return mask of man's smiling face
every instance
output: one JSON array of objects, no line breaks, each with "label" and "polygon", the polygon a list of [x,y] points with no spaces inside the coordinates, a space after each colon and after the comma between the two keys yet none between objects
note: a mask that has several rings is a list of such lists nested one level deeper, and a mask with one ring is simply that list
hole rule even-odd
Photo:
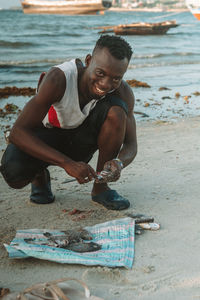
[{"label": "man's smiling face", "polygon": [[87,55],[86,60],[86,64],[87,70],[86,68],[87,80],[88,84],[87,85],[88,93],[91,97],[95,99],[99,99],[104,96],[108,93],[116,89],[120,86],[123,76],[127,69],[129,63],[127,58],[122,59],[118,59],[112,56],[109,51],[106,47],[102,48],[98,48],[94,51],[93,55]]}]

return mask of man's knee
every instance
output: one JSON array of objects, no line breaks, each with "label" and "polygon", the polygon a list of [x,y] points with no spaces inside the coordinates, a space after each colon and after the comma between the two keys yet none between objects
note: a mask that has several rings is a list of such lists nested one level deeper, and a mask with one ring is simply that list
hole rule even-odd
[{"label": "man's knee", "polygon": [[41,169],[45,168],[47,164],[34,158],[20,150],[15,145],[11,144],[9,144],[4,153],[2,157],[0,169],[0,171],[8,185],[13,188],[19,189],[25,186],[32,181],[36,174],[41,171]]},{"label": "man's knee", "polygon": [[126,120],[127,116],[124,110],[119,106],[112,106],[109,110],[105,121],[109,127],[110,126],[113,130],[117,131],[123,128],[125,125]]},{"label": "man's knee", "polygon": [[6,182],[10,187],[17,189],[23,188],[25,186],[30,182],[30,176],[26,176],[23,166],[19,163],[17,161],[15,162],[10,161],[10,162],[2,163],[2,165],[0,167],[0,171]]},{"label": "man's knee", "polygon": [[25,181],[15,182],[10,182],[6,181],[9,186],[14,189],[20,189],[24,187],[31,182],[28,180],[23,180]]}]

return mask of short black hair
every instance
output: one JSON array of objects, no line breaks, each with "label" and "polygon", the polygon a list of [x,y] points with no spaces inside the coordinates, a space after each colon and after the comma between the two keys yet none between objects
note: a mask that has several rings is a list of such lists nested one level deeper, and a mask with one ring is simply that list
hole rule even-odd
[{"label": "short black hair", "polygon": [[102,49],[102,48],[106,47],[109,51],[111,55],[120,60],[127,58],[129,62],[133,53],[131,46],[126,41],[126,40],[118,36],[110,35],[101,35],[99,39],[98,39],[94,48],[93,53],[98,48]]}]

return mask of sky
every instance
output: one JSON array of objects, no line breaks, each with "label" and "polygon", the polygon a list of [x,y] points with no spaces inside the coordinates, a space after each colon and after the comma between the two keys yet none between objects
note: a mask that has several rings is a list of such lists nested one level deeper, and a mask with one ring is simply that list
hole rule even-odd
[{"label": "sky", "polygon": [[9,8],[13,6],[21,6],[20,4],[20,0],[0,0],[0,8],[4,8],[5,9]]}]

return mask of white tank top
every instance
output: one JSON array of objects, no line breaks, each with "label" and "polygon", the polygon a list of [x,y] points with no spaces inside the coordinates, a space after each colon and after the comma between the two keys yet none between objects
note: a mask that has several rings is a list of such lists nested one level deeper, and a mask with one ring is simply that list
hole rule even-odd
[{"label": "white tank top", "polygon": [[91,100],[81,111],[80,107],[78,93],[78,72],[75,60],[71,60],[60,65],[55,66],[64,72],[66,79],[66,89],[63,97],[60,101],[53,104],[50,108],[47,114],[43,120],[44,126],[49,128],[56,127],[67,129],[75,128],[82,124],[91,111],[95,106],[98,100]]}]

